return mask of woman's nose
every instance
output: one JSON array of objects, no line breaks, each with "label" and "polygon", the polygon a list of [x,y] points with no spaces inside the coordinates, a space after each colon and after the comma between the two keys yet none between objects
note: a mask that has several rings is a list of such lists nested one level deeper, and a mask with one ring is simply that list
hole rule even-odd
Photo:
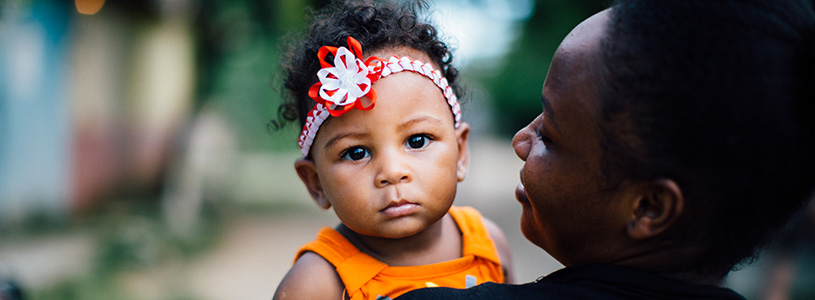
[{"label": "woman's nose", "polygon": [[380,166],[380,168],[375,178],[375,185],[378,187],[383,187],[394,184],[401,183],[406,183],[412,181],[412,176],[411,172],[403,158],[398,155],[393,153],[389,154],[382,153],[378,158]]},{"label": "woman's nose", "polygon": [[533,124],[530,124],[525,127],[519,130],[514,136],[512,141],[512,145],[514,150],[516,154],[521,160],[526,161],[531,145],[534,132],[530,127]]}]

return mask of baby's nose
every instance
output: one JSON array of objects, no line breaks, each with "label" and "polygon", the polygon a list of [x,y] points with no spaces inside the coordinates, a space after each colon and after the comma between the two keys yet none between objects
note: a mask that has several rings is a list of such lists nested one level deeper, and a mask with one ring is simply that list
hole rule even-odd
[{"label": "baby's nose", "polygon": [[411,172],[404,162],[402,158],[394,155],[381,155],[383,156],[378,158],[379,170],[375,178],[377,187],[382,187],[394,184],[410,182],[412,178]]}]

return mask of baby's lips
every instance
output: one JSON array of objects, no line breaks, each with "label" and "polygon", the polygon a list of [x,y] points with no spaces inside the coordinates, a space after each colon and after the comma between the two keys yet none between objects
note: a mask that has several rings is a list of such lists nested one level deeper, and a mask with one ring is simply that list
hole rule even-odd
[{"label": "baby's lips", "polygon": [[399,202],[393,202],[384,209],[380,211],[390,218],[394,218],[413,214],[419,207],[419,205],[412,203],[403,200]]}]

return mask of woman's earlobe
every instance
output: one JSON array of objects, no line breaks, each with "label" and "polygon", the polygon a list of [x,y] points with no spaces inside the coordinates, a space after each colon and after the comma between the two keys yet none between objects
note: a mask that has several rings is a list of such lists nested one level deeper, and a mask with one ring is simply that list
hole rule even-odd
[{"label": "woman's earlobe", "polygon": [[631,218],[627,228],[628,235],[632,238],[637,239],[644,239],[657,236],[672,226],[681,215],[684,207],[684,201],[682,193],[679,187],[673,180],[667,179],[660,179],[642,185],[638,187],[637,197],[634,198],[631,208]]},{"label": "woman's earlobe", "polygon": [[330,208],[331,204],[326,197],[321,185],[320,179],[317,172],[316,167],[313,161],[305,158],[300,158],[295,163],[295,169],[299,177],[304,184],[311,197],[314,199],[317,205],[324,209]]}]

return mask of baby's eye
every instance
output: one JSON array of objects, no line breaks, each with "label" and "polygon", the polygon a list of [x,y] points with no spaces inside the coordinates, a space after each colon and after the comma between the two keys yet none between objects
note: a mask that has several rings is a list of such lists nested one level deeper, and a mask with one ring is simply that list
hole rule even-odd
[{"label": "baby's eye", "polygon": [[409,137],[406,142],[406,146],[409,148],[415,149],[419,149],[424,147],[430,142],[430,138],[427,135],[423,134],[418,134]]},{"label": "baby's eye", "polygon": [[364,148],[359,146],[355,146],[348,149],[342,153],[342,158],[346,160],[356,161],[367,157],[370,156],[370,152]]}]

